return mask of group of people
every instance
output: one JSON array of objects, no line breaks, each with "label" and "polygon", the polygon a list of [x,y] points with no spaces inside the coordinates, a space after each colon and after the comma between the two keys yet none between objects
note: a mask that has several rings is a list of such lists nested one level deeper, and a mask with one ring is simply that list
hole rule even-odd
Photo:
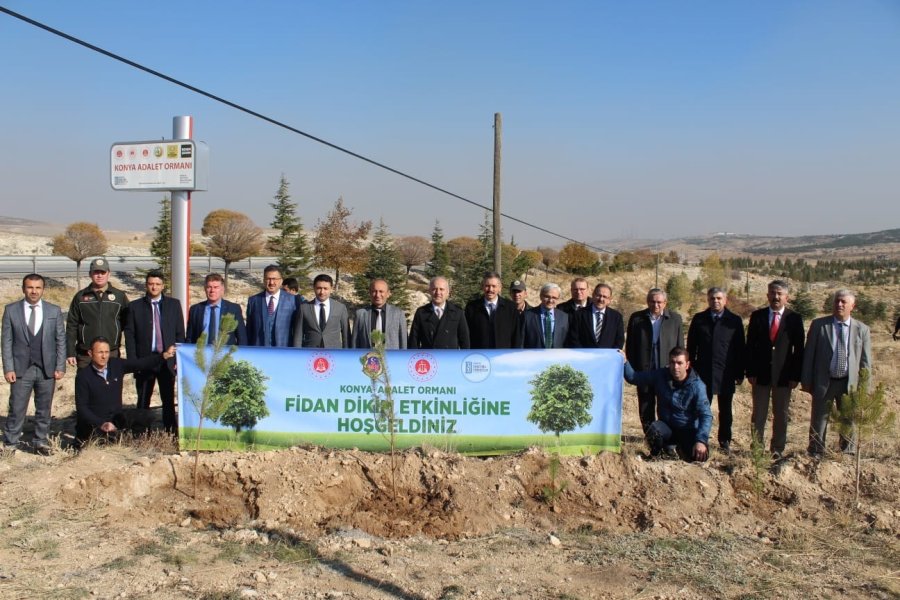
[{"label": "group of people", "polygon": [[[123,374],[134,373],[138,408],[147,409],[155,386],[159,388],[164,429],[176,433],[174,344],[214,342],[222,332],[222,317],[232,315],[237,325],[223,342],[240,346],[323,348],[370,348],[374,331],[382,332],[386,349],[503,349],[602,348],[624,350],[626,380],[638,386],[638,413],[652,454],[680,454],[688,460],[706,460],[712,419],[712,397],[718,397],[720,447],[728,452],[732,437],[732,398],[745,376],[752,385],[754,434],[763,441],[771,398],[774,420],[771,448],[773,459],[780,459],[785,448],[791,390],[799,384],[813,396],[808,452],[822,454],[831,404],[856,383],[860,369],[869,367],[871,352],[868,327],[851,317],[855,299],[847,289],[836,292],[833,315],[813,322],[805,346],[802,318],[787,307],[789,287],[784,281],[772,281],[768,288],[769,306],[752,313],[746,337],[742,319],[727,309],[727,293],[718,287],[708,290],[708,309],[693,316],[685,343],[681,316],[667,308],[666,292],[653,288],[647,294],[647,309],[632,313],[626,328],[622,314],[610,307],[614,292],[609,284],[598,283],[588,297],[588,282],[582,277],[571,281],[571,299],[560,303],[561,287],[551,282],[539,288],[540,305],[529,306],[522,281],[511,282],[508,299],[501,296],[502,284],[499,274],[490,272],[482,277],[482,294],[462,307],[452,302],[449,279],[438,276],[429,281],[429,302],[416,309],[409,330],[404,310],[389,303],[391,292],[386,279],[371,280],[368,302],[356,311],[351,331],[348,307],[332,297],[334,279],[323,273],[313,279],[314,299],[299,297],[297,280],[285,280],[277,264],[263,269],[264,290],[248,298],[245,321],[240,305],[224,299],[224,279],[214,272],[204,279],[205,300],[189,307],[186,328],[180,301],[165,295],[163,275],[153,270],[145,276],[145,295],[131,304],[124,292],[109,285],[109,264],[101,257],[90,263],[90,285],[74,294],[64,328],[61,308],[43,300],[44,277],[33,273],[23,278],[23,299],[6,306],[2,326],[2,356],[5,378],[12,386],[3,442],[9,447],[19,446],[28,400],[35,398],[34,450],[48,452],[48,434],[54,381],[63,377],[67,365],[76,367],[76,438],[115,434],[123,425],[122,396]],[[842,448],[851,449],[853,440],[841,440]],[[128,359],[119,355],[123,338]]]}]

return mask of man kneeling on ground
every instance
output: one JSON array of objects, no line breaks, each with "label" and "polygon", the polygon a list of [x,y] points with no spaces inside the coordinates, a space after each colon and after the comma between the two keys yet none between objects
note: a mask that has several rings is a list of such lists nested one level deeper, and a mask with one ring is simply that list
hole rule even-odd
[{"label": "man kneeling on ground", "polygon": [[647,429],[646,438],[652,456],[657,456],[665,450],[667,455],[674,456],[676,449],[685,460],[702,462],[708,458],[708,441],[712,420],[712,415],[703,382],[690,367],[687,349],[676,347],[669,352],[668,368],[636,372],[626,360],[624,367],[624,379],[633,385],[654,387],[658,397],[657,418]]},{"label": "man kneeling on ground", "polygon": [[139,359],[110,358],[110,343],[105,337],[97,337],[92,342],[88,352],[91,362],[77,371],[75,383],[76,419],[76,439],[81,445],[93,436],[108,438],[116,436],[125,425],[122,404],[123,378],[126,373],[154,369],[175,354],[175,347],[171,346],[162,353],[155,353]]}]

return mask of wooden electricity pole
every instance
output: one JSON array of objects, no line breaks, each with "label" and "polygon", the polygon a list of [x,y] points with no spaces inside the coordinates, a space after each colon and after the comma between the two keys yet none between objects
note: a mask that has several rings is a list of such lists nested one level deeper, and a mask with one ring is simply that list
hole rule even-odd
[{"label": "wooden electricity pole", "polygon": [[494,118],[494,160],[493,183],[493,243],[494,269],[497,273],[502,274],[501,255],[501,224],[500,217],[501,213],[500,206],[501,164],[502,117],[500,113],[495,113]]}]

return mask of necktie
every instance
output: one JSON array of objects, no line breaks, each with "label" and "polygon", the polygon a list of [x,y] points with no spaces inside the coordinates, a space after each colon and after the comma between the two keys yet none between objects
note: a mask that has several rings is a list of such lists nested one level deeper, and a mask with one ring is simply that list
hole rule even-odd
[{"label": "necktie", "polygon": [[319,324],[320,332],[324,332],[325,327],[326,323],[326,316],[324,303],[320,303],[319,308]]},{"label": "necktie", "polygon": [[28,326],[29,331],[32,337],[36,334],[36,305],[29,305],[30,311]]},{"label": "necktie", "polygon": [[844,323],[838,322],[836,331],[837,337],[836,358],[833,376],[839,378],[847,377],[848,372],[848,360],[847,347],[843,331],[844,327]]},{"label": "necktie", "polygon": [[487,307],[489,318],[493,318],[495,310],[495,305],[492,303],[488,303]]},{"label": "necktie", "polygon": [[218,307],[216,306],[210,306],[209,320],[208,329],[208,345],[214,344],[217,336],[217,330],[218,320],[216,312]]},{"label": "necktie", "polygon": [[373,331],[382,331],[382,316],[381,314],[382,310],[376,307],[375,311],[376,315],[373,328]]},{"label": "necktie", "polygon": [[603,312],[598,312],[597,315],[595,330],[594,335],[595,341],[599,343],[602,331],[603,320],[604,314]]},{"label": "necktie", "polygon": [[437,318],[440,320],[442,316],[443,310],[443,309],[439,307],[434,307],[434,312]]},{"label": "necktie", "polygon": [[553,343],[553,339],[552,326],[551,316],[549,312],[544,312],[544,338],[545,348],[552,348]]},{"label": "necktie", "polygon": [[270,296],[269,299],[267,308],[268,314],[270,317],[274,314],[275,310],[274,296]]},{"label": "necktie", "polygon": [[771,343],[774,344],[779,330],[781,317],[780,313],[773,313],[773,317],[769,332],[769,338]]},{"label": "necktie", "polygon": [[164,349],[163,344],[163,338],[161,328],[159,302],[157,301],[152,302],[153,314],[152,319],[153,317],[154,339],[155,345],[154,352],[163,352]]}]

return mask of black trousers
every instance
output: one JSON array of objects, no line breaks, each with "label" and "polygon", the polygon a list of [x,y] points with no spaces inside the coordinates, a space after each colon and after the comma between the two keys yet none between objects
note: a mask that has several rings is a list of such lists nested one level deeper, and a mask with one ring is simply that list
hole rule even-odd
[{"label": "black trousers", "polygon": [[656,413],[657,401],[655,388],[648,388],[638,387],[637,391],[639,416],[644,434],[646,435],[650,426],[657,418]]},{"label": "black trousers", "polygon": [[[716,395],[718,400],[718,419],[719,423],[718,427],[717,438],[720,445],[732,442],[732,436],[733,415],[732,408],[734,392],[726,394],[721,393]],[[710,393],[708,387],[708,398],[711,406],[713,394]]]},{"label": "black trousers", "polygon": [[158,383],[160,397],[162,405],[162,418],[164,427],[167,432],[173,433],[177,431],[177,416],[175,406],[175,377],[164,363],[157,371],[142,371],[134,374],[137,393],[137,408],[142,409],[149,409],[154,386]]}]

